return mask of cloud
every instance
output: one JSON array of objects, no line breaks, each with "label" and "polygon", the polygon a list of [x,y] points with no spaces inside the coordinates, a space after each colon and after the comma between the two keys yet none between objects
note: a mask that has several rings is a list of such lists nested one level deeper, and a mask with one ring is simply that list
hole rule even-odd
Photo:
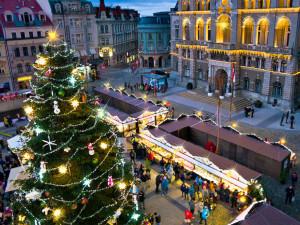
[{"label": "cloud", "polygon": [[[153,15],[153,13],[157,12],[166,11],[170,11],[170,7],[171,8],[175,7],[177,1],[175,0],[153,0],[149,1],[141,0],[111,0],[108,2],[107,0],[105,1],[106,5],[106,6],[113,7],[117,6],[118,5],[125,9],[128,8],[137,10],[140,14],[142,16],[149,16]],[[100,0],[91,0],[94,6],[99,6]]]}]

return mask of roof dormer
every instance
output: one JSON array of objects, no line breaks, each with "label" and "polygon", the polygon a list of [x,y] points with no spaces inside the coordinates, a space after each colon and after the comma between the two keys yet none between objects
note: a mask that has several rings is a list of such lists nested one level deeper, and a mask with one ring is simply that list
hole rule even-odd
[{"label": "roof dormer", "polygon": [[11,11],[7,10],[8,11],[5,11],[4,15],[5,13],[5,21],[8,22],[13,22],[13,13]]}]

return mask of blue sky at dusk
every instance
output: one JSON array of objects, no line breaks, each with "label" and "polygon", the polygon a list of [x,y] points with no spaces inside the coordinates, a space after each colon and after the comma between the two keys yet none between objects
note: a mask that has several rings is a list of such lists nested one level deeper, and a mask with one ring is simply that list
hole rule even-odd
[{"label": "blue sky at dusk", "polygon": [[[121,8],[128,8],[137,10],[140,14],[142,16],[147,16],[151,15],[155,12],[168,11],[172,8],[175,7],[177,0],[126,0],[105,0],[105,5],[109,7],[111,6],[114,7],[120,4]],[[90,0],[93,4],[95,6],[99,6],[100,0]]]}]

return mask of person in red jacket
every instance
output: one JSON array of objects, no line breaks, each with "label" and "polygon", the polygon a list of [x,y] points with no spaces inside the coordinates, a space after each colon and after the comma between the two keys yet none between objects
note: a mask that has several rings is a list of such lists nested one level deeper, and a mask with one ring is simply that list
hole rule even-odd
[{"label": "person in red jacket", "polygon": [[153,162],[154,156],[153,152],[151,150],[148,154],[148,160],[152,162]]}]

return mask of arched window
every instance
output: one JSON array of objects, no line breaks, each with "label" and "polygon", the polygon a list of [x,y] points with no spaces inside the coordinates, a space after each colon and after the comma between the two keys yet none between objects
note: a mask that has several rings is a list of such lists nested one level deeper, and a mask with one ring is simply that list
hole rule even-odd
[{"label": "arched window", "polygon": [[177,21],[174,23],[175,35],[175,39],[179,39],[179,21]]},{"label": "arched window", "polygon": [[55,10],[57,13],[61,13],[61,6],[58,2],[56,5],[55,3]]},{"label": "arched window", "polygon": [[185,21],[183,27],[183,39],[186,40],[190,40],[190,26],[189,21]]},{"label": "arched window", "polygon": [[199,11],[200,11],[201,8],[200,4],[201,4],[199,0],[196,2],[196,10]]},{"label": "arched window", "polygon": [[199,40],[204,41],[204,21],[201,19],[200,19],[197,24],[197,35],[196,39]]},{"label": "arched window", "polygon": [[253,39],[254,25],[253,20],[250,18],[249,18],[245,20],[243,24],[243,44],[253,44]]},{"label": "arched window", "polygon": [[186,11],[190,11],[190,1],[187,1],[186,7]]},{"label": "arched window", "polygon": [[185,76],[189,77],[190,75],[190,67],[186,65],[185,68]]},{"label": "arched window", "polygon": [[217,43],[229,43],[230,41],[231,23],[229,16],[225,15],[220,15],[217,21]]},{"label": "arched window", "polygon": [[26,70],[26,72],[31,72],[31,66],[28,62],[25,66]]},{"label": "arched window", "polygon": [[18,73],[23,73],[23,69],[22,64],[17,64],[17,69]]},{"label": "arched window", "polygon": [[101,25],[100,28],[100,33],[104,33],[104,25]]},{"label": "arched window", "polygon": [[258,3],[258,8],[261,9],[263,8],[263,0],[259,0]]},{"label": "arched window", "polygon": [[204,11],[205,9],[205,2],[203,1],[201,1],[201,11]]},{"label": "arched window", "polygon": [[280,82],[275,82],[273,85],[273,90],[272,95],[275,97],[281,97],[282,95],[282,86]]},{"label": "arched window", "polygon": [[225,13],[230,14],[231,14],[231,7],[227,6],[225,9]]},{"label": "arched window", "polygon": [[218,10],[218,14],[222,14],[224,12],[224,8],[223,7],[219,7]]},{"label": "arched window", "polygon": [[288,8],[293,7],[293,0],[287,0],[287,6]]},{"label": "arched window", "polygon": [[249,83],[249,79],[250,78],[246,77],[244,79],[244,90],[249,90],[249,85],[250,81]]},{"label": "arched window", "polygon": [[211,19],[208,19],[206,23],[206,41],[211,41]]},{"label": "arched window", "polygon": [[260,58],[256,58],[256,61],[255,68],[259,68],[260,66]]},{"label": "arched window", "polygon": [[261,80],[257,79],[255,82],[255,92],[260,93],[261,93],[262,84]]},{"label": "arched window", "polygon": [[255,9],[255,1],[257,0],[251,0],[250,4],[250,8],[253,9]]},{"label": "arched window", "polygon": [[278,7],[279,8],[284,8],[284,1],[286,0],[279,0]]},{"label": "arched window", "polygon": [[86,4],[85,9],[87,13],[90,13],[90,5]]},{"label": "arched window", "polygon": [[273,70],[274,71],[278,71],[278,66],[279,62],[276,58],[274,61],[273,59],[273,66],[272,64]]},{"label": "arched window", "polygon": [[268,43],[269,24],[267,20],[266,19],[262,19],[258,22],[257,27],[257,45],[267,45]]},{"label": "arched window", "polygon": [[183,2],[182,11],[186,11],[186,2]]},{"label": "arched window", "polygon": [[108,25],[105,25],[105,33],[108,33],[109,31]]},{"label": "arched window", "polygon": [[282,72],[286,72],[287,67],[287,63],[284,59],[281,63],[281,66],[280,71]]},{"label": "arched window", "polygon": [[289,21],[285,18],[281,18],[277,24],[276,28],[275,41],[275,47],[287,47],[289,45],[290,29],[290,25]]},{"label": "arched window", "polygon": [[262,58],[261,61],[261,69],[265,69],[265,58]]},{"label": "arched window", "polygon": [[249,9],[249,0],[244,0],[244,9]]},{"label": "arched window", "polygon": [[207,0],[207,10],[210,10],[210,0]]},{"label": "arched window", "polygon": [[199,80],[203,80],[204,79],[203,75],[203,71],[200,67],[199,70]]},{"label": "arched window", "polygon": [[265,0],[265,6],[266,8],[270,8],[270,1],[272,0]]}]

